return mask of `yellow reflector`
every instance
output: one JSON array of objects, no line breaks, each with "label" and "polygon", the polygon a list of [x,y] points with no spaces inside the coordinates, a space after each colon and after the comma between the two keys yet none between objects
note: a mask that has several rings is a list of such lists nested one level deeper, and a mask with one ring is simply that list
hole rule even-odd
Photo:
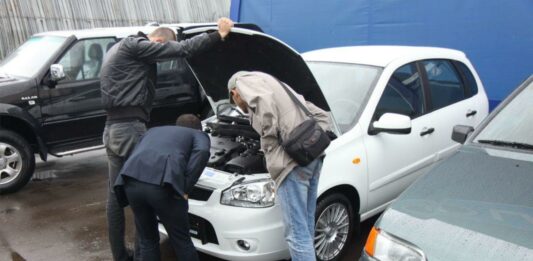
[{"label": "yellow reflector", "polygon": [[359,159],[361,158],[357,157],[353,159],[352,162],[354,164],[359,164],[361,160]]},{"label": "yellow reflector", "polygon": [[374,227],[372,227],[372,228],[367,239],[365,246],[365,251],[369,256],[373,257],[374,255],[375,249],[375,245],[379,230]]}]

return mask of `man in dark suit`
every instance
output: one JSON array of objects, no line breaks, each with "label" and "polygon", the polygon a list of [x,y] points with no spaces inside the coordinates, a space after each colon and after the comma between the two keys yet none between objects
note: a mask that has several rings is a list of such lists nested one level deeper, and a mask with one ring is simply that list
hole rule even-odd
[{"label": "man in dark suit", "polygon": [[200,120],[196,116],[189,114],[184,114],[177,119],[177,126],[168,126],[152,128],[143,136],[122,169],[114,187],[120,206],[131,205],[134,214],[137,233],[140,238],[140,254],[141,260],[160,260],[158,225],[156,215],[163,224],[169,235],[171,244],[179,260],[199,260],[189,234],[188,209],[188,195],[197,181],[208,161],[209,157],[210,141],[208,136],[202,132]]}]

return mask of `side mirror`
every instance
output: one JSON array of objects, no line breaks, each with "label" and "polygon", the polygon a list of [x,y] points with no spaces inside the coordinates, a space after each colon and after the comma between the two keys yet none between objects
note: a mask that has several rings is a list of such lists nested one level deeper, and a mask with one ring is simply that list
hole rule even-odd
[{"label": "side mirror", "polygon": [[50,67],[50,71],[51,79],[52,81],[57,82],[65,78],[66,77],[64,71],[63,65],[61,64],[52,64]]},{"label": "side mirror", "polygon": [[455,126],[454,126],[452,134],[452,140],[457,142],[461,144],[464,144],[469,134],[473,132],[474,130],[474,128],[470,126],[462,125],[457,125]]},{"label": "side mirror", "polygon": [[410,117],[401,114],[391,113],[385,113],[376,121],[372,122],[368,133],[371,135],[375,135],[381,132],[384,132],[394,134],[407,134],[411,133],[411,121]]}]

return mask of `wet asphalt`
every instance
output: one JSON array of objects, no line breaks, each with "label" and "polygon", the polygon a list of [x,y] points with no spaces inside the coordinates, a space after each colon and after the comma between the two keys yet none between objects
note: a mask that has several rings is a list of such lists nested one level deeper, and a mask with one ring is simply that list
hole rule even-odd
[{"label": "wet asphalt", "polygon": [[[105,211],[107,184],[107,163],[104,150],[90,152],[61,158],[51,157],[48,162],[38,161],[34,178],[27,186],[17,193],[6,195],[0,195],[0,260],[4,261],[41,260],[55,260],[59,261],[82,260],[112,260],[107,239]],[[358,259],[370,228],[375,221],[376,217],[362,223],[362,235],[354,236],[350,243],[350,247],[341,260],[345,261]],[[127,208],[126,236],[127,242],[133,242],[133,217],[131,211]],[[176,260],[173,252],[163,237],[161,245],[162,260]],[[211,260],[222,260],[209,256],[200,254],[200,259],[204,261]]]}]

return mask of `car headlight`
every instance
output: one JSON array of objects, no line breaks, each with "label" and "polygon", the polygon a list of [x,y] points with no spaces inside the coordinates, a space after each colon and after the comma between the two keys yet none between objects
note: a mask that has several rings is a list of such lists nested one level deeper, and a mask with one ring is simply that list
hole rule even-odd
[{"label": "car headlight", "polygon": [[261,208],[273,206],[275,201],[275,182],[271,179],[262,179],[260,180],[252,181],[248,183],[242,183],[231,187],[223,191],[221,199],[221,204],[233,206],[253,208]]},{"label": "car headlight", "polygon": [[406,241],[373,227],[368,237],[364,250],[366,254],[375,259],[379,260],[402,261],[425,261],[426,259],[424,253],[418,248],[412,244]]}]

